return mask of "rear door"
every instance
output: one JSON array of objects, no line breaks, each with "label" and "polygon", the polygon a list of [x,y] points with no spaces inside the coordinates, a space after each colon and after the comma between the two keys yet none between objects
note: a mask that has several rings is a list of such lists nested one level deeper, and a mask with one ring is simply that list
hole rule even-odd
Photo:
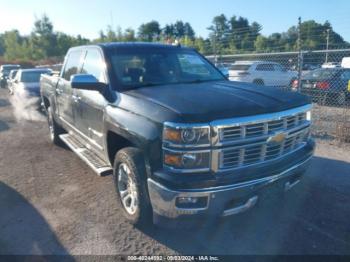
[{"label": "rear door", "polygon": [[276,84],[276,75],[274,65],[270,63],[264,63],[262,64],[258,64],[256,67],[255,76],[255,80],[258,79],[264,80],[263,81],[265,86],[275,86]]},{"label": "rear door", "polygon": [[75,118],[73,110],[74,101],[73,98],[73,92],[70,80],[71,76],[78,73],[81,66],[82,50],[77,50],[73,50],[68,53],[64,69],[62,71],[61,76],[56,87],[56,103],[59,117],[64,123],[70,127],[75,126]]},{"label": "rear door", "polygon": [[[78,102],[74,105],[76,118],[76,124],[80,132],[84,134],[85,138],[87,137],[90,143],[94,144],[96,146],[101,150],[103,149],[103,121],[104,109],[107,104],[105,97],[99,91],[87,90],[81,90],[75,89],[74,94]],[[106,69],[102,53],[99,48],[92,47],[87,49],[87,50],[80,74],[90,74],[96,77],[99,82],[107,83]]]},{"label": "rear door", "polygon": [[275,74],[275,86],[281,86],[279,87],[285,86],[289,86],[290,84],[291,79],[289,73],[284,67],[279,64],[274,64]]}]

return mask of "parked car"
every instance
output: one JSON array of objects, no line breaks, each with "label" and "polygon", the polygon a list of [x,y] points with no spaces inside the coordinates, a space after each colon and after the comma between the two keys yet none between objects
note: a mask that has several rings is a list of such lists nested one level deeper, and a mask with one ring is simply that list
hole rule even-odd
[{"label": "parked car", "polygon": [[[302,93],[310,96],[314,102],[325,104],[331,104],[344,105],[350,101],[350,69],[342,68],[321,68],[310,72],[302,76],[300,88]],[[296,80],[293,85],[293,89],[297,89],[298,81]]]},{"label": "parked car", "polygon": [[16,75],[16,78],[12,81],[11,88],[12,93],[16,92],[17,90],[21,91],[24,90],[27,96],[32,97],[40,97],[40,76],[43,74],[51,74],[51,70],[47,69],[19,69]]},{"label": "parked car", "polygon": [[350,57],[345,57],[342,59],[341,66],[341,67],[346,68],[350,68]]},{"label": "parked car", "polygon": [[238,61],[232,65],[229,71],[229,79],[232,81],[236,81],[253,83],[258,85],[273,86],[286,87],[290,87],[294,80],[297,79],[297,72],[293,71],[289,71],[279,63],[264,61]]},{"label": "parked car", "polygon": [[18,69],[14,69],[10,71],[7,81],[7,86],[9,90],[10,93],[12,94],[13,91],[12,86],[14,83],[15,78],[18,71]]},{"label": "parked car", "polygon": [[326,63],[322,64],[321,68],[322,67],[323,68],[336,68],[341,67],[341,64],[336,62],[330,62]]},{"label": "parked car", "polygon": [[8,64],[0,66],[0,87],[2,88],[6,88],[7,84],[7,79],[11,70],[16,69],[18,70],[20,67],[20,65],[17,65]]},{"label": "parked car", "polygon": [[231,63],[218,63],[220,64],[216,64],[216,66],[222,73],[222,74],[228,78],[229,76],[229,70],[232,65]]},{"label": "parked car", "polygon": [[243,212],[253,207],[265,192],[274,189],[281,192],[287,191],[299,182],[311,159],[315,145],[310,136],[311,103],[308,98],[298,93],[287,92],[269,87],[257,90],[254,85],[229,81],[201,55],[193,49],[177,46],[144,43],[107,43],[97,45],[74,47],[68,51],[60,76],[41,76],[41,93],[48,117],[50,140],[56,144],[64,142],[99,175],[113,174],[118,203],[126,218],[133,224],[142,223],[148,220],[152,214],[154,223],[170,223],[179,219],[228,216]]},{"label": "parked car", "polygon": [[317,64],[303,64],[302,69],[304,71],[310,71],[320,68],[321,66]]}]

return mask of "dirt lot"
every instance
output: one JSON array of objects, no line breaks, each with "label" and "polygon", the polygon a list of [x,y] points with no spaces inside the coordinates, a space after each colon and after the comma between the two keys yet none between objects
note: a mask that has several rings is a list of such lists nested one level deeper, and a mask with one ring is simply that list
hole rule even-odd
[{"label": "dirt lot", "polygon": [[300,185],[288,193],[284,201],[274,201],[262,203],[248,213],[211,223],[203,223],[188,230],[182,229],[134,228],[123,220],[120,210],[116,208],[114,192],[111,177],[98,177],[69,150],[51,145],[48,139],[47,125],[44,119],[35,118],[36,121],[28,121],[15,114],[6,91],[1,88],[0,96],[0,254],[164,254],[327,254],[350,254],[350,155],[348,150],[320,143],[311,168]]}]

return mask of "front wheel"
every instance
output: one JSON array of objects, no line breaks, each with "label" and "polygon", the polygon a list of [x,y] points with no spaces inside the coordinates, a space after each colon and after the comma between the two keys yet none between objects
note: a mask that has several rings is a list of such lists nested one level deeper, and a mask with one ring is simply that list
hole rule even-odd
[{"label": "front wheel", "polygon": [[145,165],[142,153],[139,149],[131,147],[120,150],[116,155],[114,161],[113,174],[114,182],[117,195],[117,201],[119,206],[123,211],[124,216],[131,224],[136,225],[144,224],[150,222],[152,211],[148,195]]},{"label": "front wheel", "polygon": [[60,141],[59,135],[63,133],[63,132],[62,128],[58,125],[54,119],[53,114],[51,107],[48,107],[47,110],[47,117],[49,129],[49,134],[51,142],[56,145],[61,145],[61,139]]}]

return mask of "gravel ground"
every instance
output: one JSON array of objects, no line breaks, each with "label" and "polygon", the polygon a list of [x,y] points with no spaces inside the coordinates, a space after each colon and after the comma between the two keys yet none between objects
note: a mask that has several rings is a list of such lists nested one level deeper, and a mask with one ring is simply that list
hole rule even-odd
[{"label": "gravel ground", "polygon": [[325,143],[319,143],[312,165],[302,182],[285,196],[284,201],[274,199],[261,203],[254,209],[246,213],[214,222],[202,223],[189,229],[135,228],[125,222],[116,206],[113,186],[111,177],[98,177],[76,156],[70,150],[50,145],[46,122],[39,118],[27,118],[15,117],[13,107],[9,101],[6,90],[0,88],[0,254],[150,254],[250,254],[350,254],[350,162],[349,149],[341,148]]}]

